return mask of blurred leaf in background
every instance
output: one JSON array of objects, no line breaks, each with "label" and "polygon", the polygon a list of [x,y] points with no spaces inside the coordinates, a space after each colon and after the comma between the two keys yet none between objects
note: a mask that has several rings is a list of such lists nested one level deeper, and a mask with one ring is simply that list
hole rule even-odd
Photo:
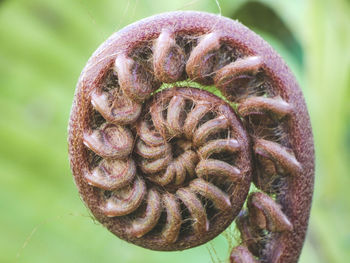
[{"label": "blurred leaf in background", "polygon": [[155,252],[136,247],[118,239],[93,220],[79,198],[70,173],[67,152],[67,122],[74,92],[74,88],[81,70],[92,53],[108,36],[126,25],[145,17],[162,12],[180,10],[197,10],[218,13],[239,20],[258,33],[278,51],[294,72],[302,87],[310,112],[315,138],[317,162],[315,194],[308,236],[300,262],[345,262],[350,256],[350,175],[350,2],[345,0],[303,1],[263,0],[259,1],[231,0],[176,1],[138,0],[121,1],[113,0],[88,1],[84,0],[0,0],[0,205],[2,212],[0,218],[0,262],[207,262],[227,260],[229,243],[223,235],[206,245],[181,252]]}]

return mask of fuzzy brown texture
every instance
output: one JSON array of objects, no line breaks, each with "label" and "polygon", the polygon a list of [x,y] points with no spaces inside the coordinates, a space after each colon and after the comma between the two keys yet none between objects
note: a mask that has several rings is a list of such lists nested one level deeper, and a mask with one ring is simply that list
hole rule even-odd
[{"label": "fuzzy brown texture", "polygon": [[[278,54],[261,38],[240,23],[220,16],[198,12],[171,12],[148,18],[133,24],[112,35],[90,58],[80,77],[75,94],[69,125],[69,151],[71,166],[80,195],[97,220],[118,236],[132,243],[155,250],[180,250],[199,245],[209,241],[223,231],[242,209],[251,181],[262,191],[250,195],[247,209],[238,216],[237,224],[243,243],[232,251],[231,262],[297,262],[305,239],[312,197],[314,176],[314,148],[309,118],[301,91],[292,74]],[[159,94],[153,95],[162,82],[172,83],[186,79],[206,85],[214,84],[228,100],[237,104],[236,111],[219,98],[206,92],[191,88],[172,88]],[[210,104],[209,116],[206,102]]]}]

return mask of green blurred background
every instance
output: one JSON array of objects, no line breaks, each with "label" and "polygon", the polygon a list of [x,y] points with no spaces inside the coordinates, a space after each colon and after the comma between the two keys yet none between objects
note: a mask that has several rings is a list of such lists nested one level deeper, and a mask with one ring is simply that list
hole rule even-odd
[{"label": "green blurred background", "polygon": [[75,86],[81,70],[92,53],[109,35],[130,23],[145,17],[165,11],[184,10],[199,10],[217,13],[239,20],[261,35],[280,53],[294,72],[302,87],[310,112],[315,139],[316,155],[316,184],[309,230],[300,262],[350,262],[350,69],[350,1],[342,0],[245,1],[241,0],[179,0],[175,1],[155,0],[132,0],[128,1],[108,0],[93,1],[81,0],[0,0],[0,238],[0,262],[153,262],[224,262],[228,257],[228,241],[223,234],[207,245],[181,252],[156,252],[143,249],[119,240],[92,219],[79,197],[70,172],[67,154],[67,124]]}]

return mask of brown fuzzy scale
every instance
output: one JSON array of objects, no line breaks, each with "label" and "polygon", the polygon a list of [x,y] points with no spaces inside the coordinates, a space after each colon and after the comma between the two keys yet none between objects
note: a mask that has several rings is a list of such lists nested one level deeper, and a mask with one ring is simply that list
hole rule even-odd
[{"label": "brown fuzzy scale", "polygon": [[[264,40],[239,23],[223,17],[199,12],[172,12],[148,18],[127,27],[111,36],[91,57],[81,75],[77,87],[69,124],[69,152],[72,171],[81,196],[95,217],[112,232],[123,239],[141,246],[157,250],[180,250],[199,245],[209,241],[223,231],[239,213],[246,198],[251,180],[252,166],[260,170],[253,170],[255,184],[267,193],[255,193],[248,200],[248,213],[238,216],[237,225],[241,232],[242,244],[232,250],[231,262],[297,262],[305,238],[313,190],[314,154],[311,128],[303,96],[292,74],[283,61]],[[190,88],[174,88],[156,95],[143,105],[143,101],[150,98],[161,82],[172,83],[186,78],[206,85],[214,83],[227,99],[238,103],[239,118],[230,106],[209,93]],[[268,129],[271,123],[278,122],[282,123],[279,134],[274,136],[254,130],[258,126],[250,125],[252,118],[259,126]],[[111,69],[115,71],[119,85],[113,88],[102,88]],[[126,164],[130,158],[136,158],[137,172],[133,172]],[[213,208],[206,208],[203,203],[208,199],[214,204]],[[96,118],[95,109],[104,119]],[[151,114],[146,114],[145,107],[151,109]],[[114,182],[112,178],[119,178],[121,183]],[[275,198],[270,198],[269,193],[275,193]],[[191,225],[182,223],[191,219]],[[163,212],[167,220],[161,220]],[[144,108],[140,116],[140,105]]]}]

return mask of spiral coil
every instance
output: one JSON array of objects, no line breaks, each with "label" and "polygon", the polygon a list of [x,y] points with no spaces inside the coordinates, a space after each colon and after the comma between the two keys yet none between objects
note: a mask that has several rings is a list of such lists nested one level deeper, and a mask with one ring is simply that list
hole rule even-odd
[{"label": "spiral coil", "polygon": [[[154,33],[144,36],[130,36],[126,33],[126,42],[117,37],[123,48],[117,48],[118,52],[113,53],[113,59],[95,72],[95,81],[87,82],[84,78],[90,69],[98,66],[94,64],[84,71],[80,82],[90,87],[88,93],[78,94],[86,99],[83,126],[71,125],[71,129],[78,128],[82,133],[80,139],[85,146],[74,147],[79,139],[71,139],[70,144],[74,151],[81,151],[86,164],[77,181],[79,185],[90,185],[85,194],[95,201],[87,201],[96,217],[115,234],[129,241],[151,249],[166,250],[183,249],[199,245],[213,238],[220,233],[235,219],[242,238],[242,244],[231,251],[231,262],[288,262],[294,262],[296,255],[288,251],[286,242],[278,243],[289,236],[300,245],[294,235],[305,235],[295,227],[295,213],[283,204],[290,201],[285,195],[290,189],[299,185],[298,178],[304,178],[311,171],[297,155],[294,139],[296,131],[290,127],[300,111],[293,96],[280,88],[280,82],[268,70],[268,57],[251,51],[239,43],[234,44],[227,35],[226,20],[199,13],[188,14],[187,20],[194,16],[197,22],[207,18],[221,22],[219,28],[204,29],[203,25],[196,28],[182,24],[171,26],[160,17],[155,20],[161,23],[151,30],[152,22],[145,21],[142,25]],[[201,89],[191,87],[191,83],[197,83],[203,87],[213,85],[223,94],[221,98]],[[252,193],[247,197],[251,181],[260,190]],[[159,91],[163,83],[170,83],[170,88]],[[110,43],[100,49],[106,49],[110,54]],[[179,21],[182,12],[173,16]],[[178,87],[184,79],[188,85]],[[242,207],[247,199],[247,208]],[[136,25],[129,30],[136,30]]]}]

